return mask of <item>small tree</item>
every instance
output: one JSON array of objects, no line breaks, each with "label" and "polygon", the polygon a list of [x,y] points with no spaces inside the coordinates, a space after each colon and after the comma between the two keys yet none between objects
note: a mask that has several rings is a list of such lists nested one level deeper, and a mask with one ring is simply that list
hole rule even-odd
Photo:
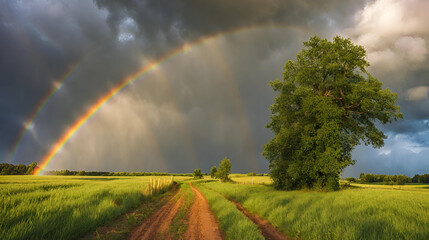
[{"label": "small tree", "polygon": [[216,166],[212,166],[214,167],[211,167],[210,174],[211,178],[216,178],[217,176],[217,170]]},{"label": "small tree", "polygon": [[231,163],[229,159],[225,157],[220,163],[219,168],[218,174],[217,174],[219,179],[220,178],[222,182],[228,181],[229,180],[229,176],[231,169]]},{"label": "small tree", "polygon": [[194,179],[202,179],[203,177],[201,170],[202,169],[196,169],[193,171],[193,175]]}]

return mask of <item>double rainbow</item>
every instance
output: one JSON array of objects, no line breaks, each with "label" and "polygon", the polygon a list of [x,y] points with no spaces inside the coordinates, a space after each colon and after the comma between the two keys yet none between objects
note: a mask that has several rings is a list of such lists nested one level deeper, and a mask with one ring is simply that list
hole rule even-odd
[{"label": "double rainbow", "polygon": [[[80,128],[86,122],[106,103],[112,98],[120,93],[122,90],[135,81],[141,76],[146,73],[158,67],[161,63],[174,56],[180,53],[185,51],[190,48],[190,44],[186,44],[174,50],[168,54],[162,57],[158,60],[151,63],[141,68],[134,73],[128,76],[115,86],[108,92],[101,97],[82,115],[73,123],[61,137],[53,146],[50,150],[43,158],[34,172],[33,175],[39,175],[46,167],[53,158],[63,147],[67,142]],[[202,42],[208,39],[214,38],[214,36],[211,37],[203,38],[191,44],[194,45]]]},{"label": "double rainbow", "polygon": [[[254,26],[236,29],[235,29],[206,36],[189,43],[183,45],[175,49],[157,60],[152,62],[149,64],[142,67],[132,74],[126,77],[109,91],[101,97],[82,115],[75,121],[52,147],[48,153],[44,156],[38,166],[32,175],[40,175],[41,173],[75,133],[105,104],[112,98],[119,94],[122,90],[135,81],[140,77],[145,74],[156,68],[161,64],[171,58],[183,52],[185,52],[192,47],[199,45],[205,42],[230,33],[256,28],[267,27],[265,26]],[[303,30],[295,26],[287,25],[272,25],[269,27],[280,28],[291,28],[301,30]]]}]

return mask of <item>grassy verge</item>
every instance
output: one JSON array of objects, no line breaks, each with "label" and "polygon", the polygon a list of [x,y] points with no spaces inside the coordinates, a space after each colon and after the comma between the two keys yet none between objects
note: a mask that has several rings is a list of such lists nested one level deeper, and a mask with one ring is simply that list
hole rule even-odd
[{"label": "grassy verge", "polygon": [[51,176],[42,177],[36,176],[0,176],[0,239],[76,239],[95,229],[112,221],[133,208],[137,208],[143,201],[149,200],[151,196],[146,193],[151,177],[105,177]]},{"label": "grassy verge", "polygon": [[194,200],[194,195],[188,183],[187,182],[183,182],[182,184],[181,182],[181,187],[179,195],[178,195],[176,200],[177,200],[181,197],[184,197],[184,203],[181,207],[172,221],[169,230],[171,235],[175,239],[183,239],[185,233],[187,229],[189,218],[188,214],[191,208],[192,204]]},{"label": "grassy verge", "polygon": [[248,210],[266,219],[289,236],[305,239],[429,239],[429,190],[424,191],[358,188],[344,190],[336,192],[292,191],[291,192],[277,191],[268,186],[258,185],[246,185],[212,182],[201,185],[212,188],[240,203]]},{"label": "grassy verge", "polygon": [[211,209],[214,214],[218,220],[220,229],[225,233],[227,239],[264,239],[260,233],[258,227],[236,208],[234,204],[229,201],[219,194],[211,190],[204,187],[204,184],[198,183],[194,185],[203,193],[209,203]]}]

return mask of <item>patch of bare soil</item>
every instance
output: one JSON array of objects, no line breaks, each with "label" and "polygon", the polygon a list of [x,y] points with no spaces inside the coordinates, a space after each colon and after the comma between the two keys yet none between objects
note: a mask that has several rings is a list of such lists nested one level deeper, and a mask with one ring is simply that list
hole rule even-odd
[{"label": "patch of bare soil", "polygon": [[195,240],[206,239],[223,239],[217,223],[216,219],[210,210],[209,205],[206,199],[202,193],[195,187],[190,183],[191,188],[195,195],[195,199],[193,204],[191,208],[188,228],[185,234],[185,239]]},{"label": "patch of bare soil", "polygon": [[171,239],[171,236],[169,234],[169,227],[171,222],[184,201],[183,196],[176,201],[177,197],[175,197],[180,193],[176,193],[176,196],[170,199],[166,204],[157,211],[150,216],[142,225],[132,232],[131,236],[129,239],[133,240],[150,239]]},{"label": "patch of bare soil", "polygon": [[290,238],[285,237],[279,230],[272,225],[266,220],[261,219],[260,217],[255,214],[251,213],[245,209],[242,205],[237,202],[218,192],[221,195],[234,204],[237,208],[239,210],[245,215],[254,223],[257,225],[265,239],[274,240],[287,240]]}]

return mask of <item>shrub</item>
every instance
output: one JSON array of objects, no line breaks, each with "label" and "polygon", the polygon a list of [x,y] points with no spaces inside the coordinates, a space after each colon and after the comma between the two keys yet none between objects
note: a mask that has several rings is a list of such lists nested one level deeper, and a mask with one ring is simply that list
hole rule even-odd
[{"label": "shrub", "polygon": [[356,179],[353,177],[347,177],[345,180],[349,182],[356,182]]},{"label": "shrub", "polygon": [[203,178],[203,176],[201,170],[202,169],[196,169],[193,171],[193,175],[194,179],[199,179]]}]

